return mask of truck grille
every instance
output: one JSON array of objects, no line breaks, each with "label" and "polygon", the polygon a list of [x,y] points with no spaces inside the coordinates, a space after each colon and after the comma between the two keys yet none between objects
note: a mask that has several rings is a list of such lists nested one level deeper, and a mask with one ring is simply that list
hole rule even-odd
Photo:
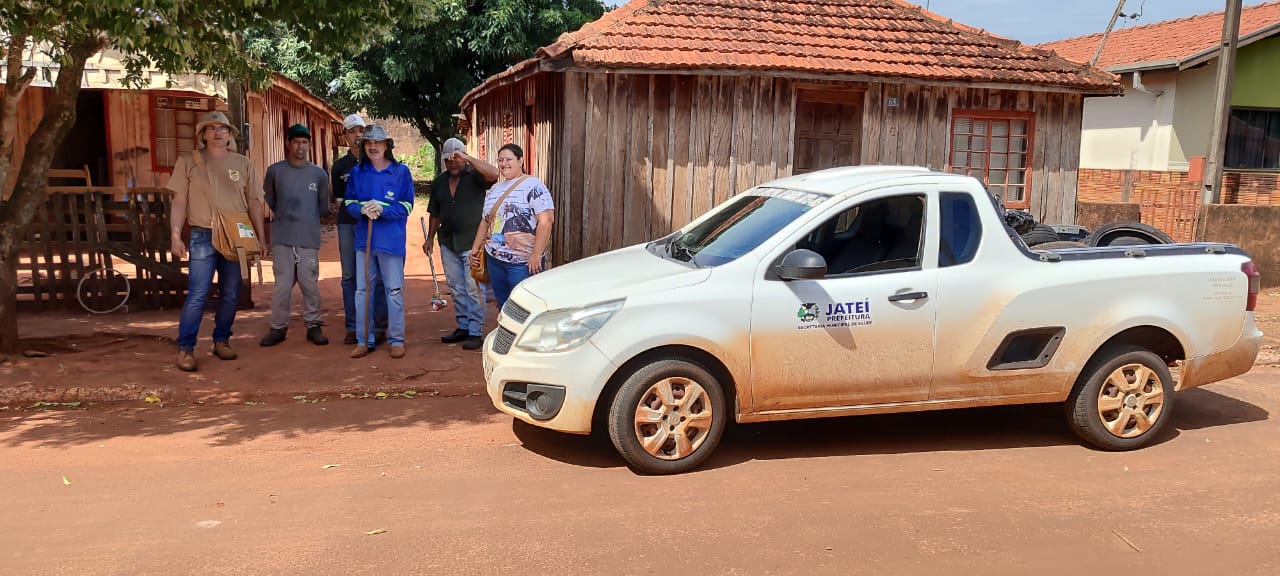
[{"label": "truck grille", "polygon": [[498,326],[496,335],[494,339],[493,351],[498,354],[507,354],[509,351],[515,339],[515,333],[502,326]]},{"label": "truck grille", "polygon": [[502,312],[504,314],[519,324],[523,324],[529,317],[529,311],[517,304],[512,300],[508,300],[504,306]]}]

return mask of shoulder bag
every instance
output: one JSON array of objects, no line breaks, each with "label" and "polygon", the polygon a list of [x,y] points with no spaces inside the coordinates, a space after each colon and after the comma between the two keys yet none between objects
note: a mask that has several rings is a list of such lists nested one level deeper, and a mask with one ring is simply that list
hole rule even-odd
[{"label": "shoulder bag", "polygon": [[484,239],[481,244],[482,254],[471,264],[471,274],[475,280],[479,283],[485,284],[489,283],[489,277],[487,269],[487,254],[483,253],[484,247],[488,243],[491,233],[493,219],[505,200],[520,184],[529,175],[524,175],[515,181],[500,198],[496,201],[489,213],[483,221],[485,225],[485,230]]},{"label": "shoulder bag", "polygon": [[[248,278],[248,266],[250,261],[255,259],[262,253],[249,213],[236,210],[229,210],[219,207],[213,199],[216,188],[213,178],[199,150],[194,150],[192,154],[193,160],[198,169],[204,173],[209,186],[205,197],[210,206],[212,219],[211,233],[213,247],[228,260],[240,262],[244,278]],[[246,193],[244,197],[246,204],[250,201]],[[246,182],[246,187],[253,184]]]}]

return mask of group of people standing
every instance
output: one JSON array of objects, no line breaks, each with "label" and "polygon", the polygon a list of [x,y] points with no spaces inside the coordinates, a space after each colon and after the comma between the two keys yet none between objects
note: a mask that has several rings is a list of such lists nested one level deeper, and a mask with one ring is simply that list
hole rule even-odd
[{"label": "group of people standing", "polygon": [[[310,161],[312,138],[306,126],[299,124],[286,129],[286,159],[269,166],[258,189],[249,159],[235,151],[236,129],[220,111],[203,115],[196,127],[196,150],[179,158],[167,186],[174,194],[171,216],[171,250],[180,261],[190,255],[187,296],[180,316],[177,367],[187,372],[198,369],[193,350],[216,271],[220,298],[214,318],[213,355],[226,361],[237,357],[230,343],[242,277],[240,265],[212,248],[212,206],[248,213],[258,239],[262,239],[266,221],[271,223],[270,251],[275,281],[269,330],[259,345],[272,347],[286,340],[294,285],[303,293],[306,339],[316,345],[326,345],[318,284],[322,218],[336,212],[346,335],[343,344],[352,345],[351,358],[362,358],[386,342],[392,358],[403,358],[406,343],[404,283],[408,219],[416,198],[411,170],[394,157],[394,141],[380,125],[369,125],[356,113],[345,118],[342,126],[349,153],[333,163],[328,173]],[[500,310],[518,282],[544,269],[555,209],[550,193],[540,180],[524,173],[522,148],[510,143],[499,149],[496,167],[466,153],[463,142],[451,137],[442,147],[443,170],[433,179],[427,209],[431,220],[423,250],[429,259],[437,242],[453,300],[457,329],[440,339],[471,351],[481,348],[486,314],[486,286],[477,282],[471,271],[484,257],[492,290]],[[190,238],[182,238],[183,224],[190,225]]]}]

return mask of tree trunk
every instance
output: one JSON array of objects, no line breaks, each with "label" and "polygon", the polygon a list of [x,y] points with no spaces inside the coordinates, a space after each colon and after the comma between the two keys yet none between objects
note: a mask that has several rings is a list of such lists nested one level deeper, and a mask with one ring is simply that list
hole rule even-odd
[{"label": "tree trunk", "polygon": [[20,34],[14,34],[5,49],[6,72],[7,76],[2,99],[0,99],[0,197],[7,186],[17,132],[17,117],[18,105],[35,75],[35,67],[27,68],[24,73],[22,61],[28,37]]},{"label": "tree trunk", "polygon": [[0,255],[5,271],[0,273],[0,298],[4,299],[0,306],[0,356],[19,354],[16,306],[17,250],[39,206],[47,197],[47,174],[54,155],[74,124],[76,116],[76,105],[86,60],[106,45],[106,38],[96,37],[84,39],[70,46],[61,60],[61,65],[54,88],[38,127],[28,140],[23,161],[12,197],[0,207]]}]

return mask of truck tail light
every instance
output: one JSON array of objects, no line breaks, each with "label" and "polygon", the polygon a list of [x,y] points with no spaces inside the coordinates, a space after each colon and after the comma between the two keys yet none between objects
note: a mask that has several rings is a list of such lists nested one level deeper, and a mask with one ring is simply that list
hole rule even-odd
[{"label": "truck tail light", "polygon": [[1246,308],[1246,311],[1255,311],[1260,290],[1260,274],[1252,261],[1246,261],[1241,266],[1241,271],[1245,274],[1248,279],[1249,285],[1249,290]]}]

